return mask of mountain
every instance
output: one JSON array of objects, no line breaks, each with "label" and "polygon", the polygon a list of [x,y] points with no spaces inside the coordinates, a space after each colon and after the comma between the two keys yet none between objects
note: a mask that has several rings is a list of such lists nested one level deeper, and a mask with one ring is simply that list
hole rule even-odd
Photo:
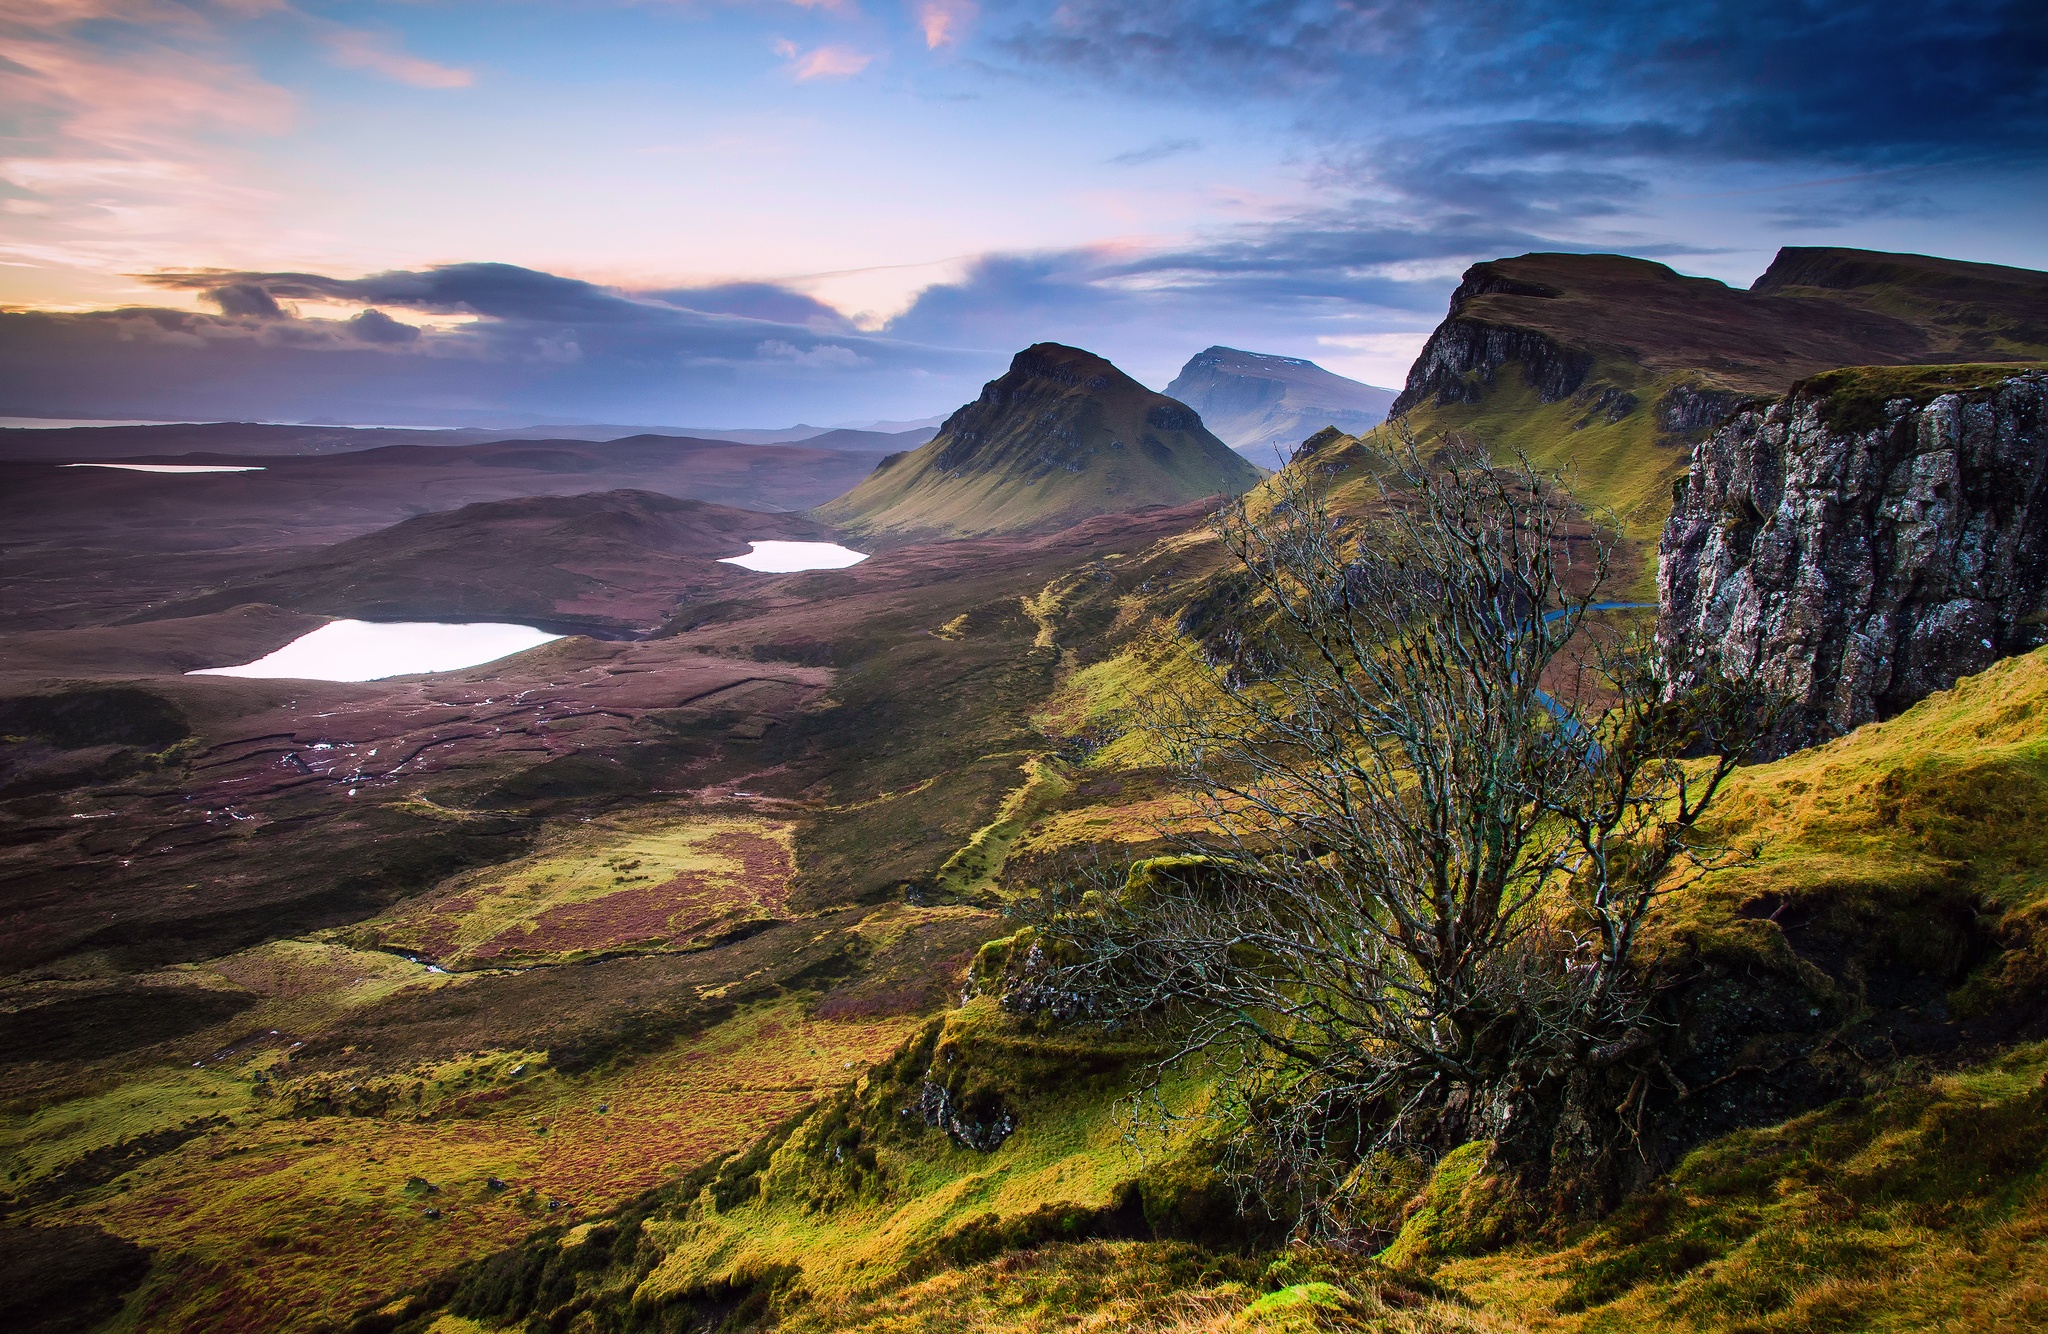
[{"label": "mountain", "polygon": [[[1641,936],[1653,1009],[1596,1103],[1622,1197],[1537,1191],[1490,1151],[1493,1114],[1452,1124],[1439,1152],[1374,1154],[1328,1200],[1329,1248],[1278,1191],[1247,1212],[1209,1116],[1128,1152],[1134,1096],[1229,1115],[1211,1064],[1156,1077],[1167,1033],[1067,1022],[1046,886],[1157,854],[1190,805],[1144,734],[1145,700],[1193,686],[1203,665],[1172,647],[1256,613],[1201,501],[1047,522],[1144,446],[1244,469],[1206,431],[1144,428],[1154,411],[1193,414],[1074,349],[1040,347],[898,467],[954,449],[951,467],[893,502],[963,499],[947,520],[1010,520],[1049,483],[1035,532],[896,545],[847,570],[756,576],[714,564],[726,541],[815,531],[809,516],[747,514],[647,495],[813,506],[866,477],[875,456],[694,441],[535,441],[247,460],[266,471],[182,478],[0,463],[0,618],[45,623],[0,634],[0,1089],[11,1109],[0,1328],[421,1331],[704,1327],[825,1333],[1092,1328],[1744,1331],[2048,1326],[2048,826],[2048,648],[2012,658],[1824,745],[1737,770],[1701,841],[1727,851],[1673,879]],[[1576,467],[1593,495],[1639,498],[1631,522],[1650,534],[1724,394],[1743,395],[1698,459],[1674,533],[1701,539],[1689,579],[1703,608],[1744,584],[1777,601],[1726,623],[1729,648],[1815,655],[1813,700],[1862,690],[1823,655],[1890,626],[1934,647],[1982,600],[2028,644],[2042,622],[2000,579],[2045,577],[2032,503],[2043,417],[1998,405],[2026,373],[2005,364],[1836,370],[1791,388],[1771,358],[2017,357],[2038,306],[2024,273],[1850,252],[1803,252],[1747,293],[1607,256],[1483,270],[1554,291],[1465,294],[1473,357],[1408,408],[1418,431],[1468,430]],[[358,683],[183,676],[279,648],[329,608],[438,609],[639,628],[682,596],[654,636],[567,640],[461,671]],[[1124,883],[1137,892],[1215,884],[1201,862],[1160,858]],[[293,601],[157,619],[133,611],[213,591]],[[1347,462],[1360,442],[1329,430],[1305,448],[1301,471]],[[1313,1126],[1372,1130],[1373,1109]],[[1842,608],[1800,602],[1824,578]]]},{"label": "mountain", "polygon": [[886,457],[859,487],[815,511],[818,517],[858,536],[899,540],[1047,530],[1086,516],[1245,491],[1258,481],[1259,472],[1205,429],[1198,414],[1180,402],[1141,386],[1102,358],[1076,348],[1042,342],[1017,354],[1006,374],[986,385],[979,398],[952,414],[934,439],[916,450]]},{"label": "mountain", "polygon": [[1660,263],[1621,255],[1536,253],[1484,262],[1468,269],[1390,410],[1424,435],[1460,432],[1554,468],[1571,467],[1579,494],[1620,514],[1632,540],[1621,578],[1638,601],[1655,597],[1655,543],[1670,509],[1672,484],[1687,466],[1690,449],[1749,402],[1781,395],[1800,379],[1849,366],[2031,361],[2048,357],[2048,274],[1930,257],[1839,249],[1786,248],[1748,290],[1681,274]]},{"label": "mountain", "polygon": [[1234,449],[1261,465],[1290,456],[1296,444],[1325,426],[1334,426],[1348,434],[1358,434],[1384,419],[1397,393],[1335,374],[1307,360],[1213,346],[1192,357],[1164,392],[1198,410],[1207,426]]},{"label": "mountain", "polygon": [[1600,412],[1621,415],[1620,395],[1628,392],[1631,412],[1652,378],[1677,377],[1652,406],[1663,417],[1713,415],[1697,398],[1780,393],[1798,378],[1849,365],[2033,360],[2048,349],[2048,274],[1920,256],[1833,249],[1785,248],[1748,291],[1677,273],[1656,262],[1615,255],[1532,254],[1473,265],[1453,295],[1449,315],[1426,344],[1391,411],[1402,412],[1426,403],[1479,402],[1496,369],[1510,359],[1524,362],[1524,379],[1548,403],[1591,392]]}]

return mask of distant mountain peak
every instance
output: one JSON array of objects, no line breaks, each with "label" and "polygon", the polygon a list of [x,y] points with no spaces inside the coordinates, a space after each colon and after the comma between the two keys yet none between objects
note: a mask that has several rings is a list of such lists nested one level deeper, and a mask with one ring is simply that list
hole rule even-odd
[{"label": "distant mountain peak", "polygon": [[1093,515],[1157,504],[1180,504],[1206,495],[1243,492],[1256,482],[1258,473],[1206,429],[1199,414],[1185,404],[1146,388],[1093,352],[1054,343],[1039,343],[1016,354],[1007,373],[986,385],[978,398],[950,415],[935,438],[918,449],[887,457],[861,486],[817,511],[822,518],[863,536],[950,537],[1051,528]]},{"label": "distant mountain peak", "polygon": [[1326,426],[1335,426],[1354,435],[1384,419],[1396,392],[1339,376],[1309,360],[1213,345],[1191,358],[1165,392],[1195,408],[1214,432],[1239,453],[1261,462],[1290,455],[1299,442]]}]

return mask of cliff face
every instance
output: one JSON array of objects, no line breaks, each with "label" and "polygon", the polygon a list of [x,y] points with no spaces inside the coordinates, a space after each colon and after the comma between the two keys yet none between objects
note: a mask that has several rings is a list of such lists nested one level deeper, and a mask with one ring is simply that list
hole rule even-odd
[{"label": "cliff face", "polygon": [[1564,344],[1536,328],[1486,319],[1468,309],[1477,298],[1494,295],[1554,300],[1564,293],[1551,284],[1514,277],[1505,268],[1515,261],[1495,261],[1471,266],[1451,298],[1449,314],[1433,333],[1411,368],[1405,386],[1388,411],[1397,416],[1431,401],[1440,406],[1478,401],[1483,387],[1492,385],[1497,369],[1511,361],[1521,361],[1525,377],[1546,402],[1557,402],[1577,391],[1591,369],[1594,357],[1585,349]]},{"label": "cliff face", "polygon": [[1769,753],[1782,754],[1891,715],[2001,658],[2048,641],[2048,372],[1972,365],[1946,368],[1857,368],[1814,377],[1768,408],[1751,407],[1695,448],[1690,473],[1674,486],[1674,506],[1660,545],[1660,638],[1676,665],[1711,656],[1732,675],[1758,680],[1793,702]]}]

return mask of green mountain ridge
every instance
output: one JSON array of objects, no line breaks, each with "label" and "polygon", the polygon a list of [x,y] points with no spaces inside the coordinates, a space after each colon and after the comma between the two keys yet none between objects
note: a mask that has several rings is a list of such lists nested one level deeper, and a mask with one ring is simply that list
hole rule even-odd
[{"label": "green mountain ridge", "polygon": [[1099,356],[1060,344],[1040,343],[1017,354],[1007,374],[987,384],[978,400],[954,412],[934,439],[917,449],[883,459],[873,474],[844,496],[818,508],[813,514],[858,539],[887,542],[1049,530],[1093,515],[1244,492],[1258,481],[1259,470],[1225,446],[1188,406],[1142,386]]},{"label": "green mountain ridge", "polygon": [[1688,467],[1690,449],[1747,403],[1777,397],[1806,377],[1850,367],[2037,361],[2048,357],[2048,273],[1934,258],[1845,249],[1785,248],[1749,290],[1678,273],[1662,263],[1621,255],[1538,253],[1483,262],[1468,269],[1390,411],[1424,436],[1461,433],[1483,439],[1499,451],[1521,451],[1543,467],[1571,470],[1578,493],[1619,513],[1633,542],[1628,557],[1632,596],[1654,595],[1654,543],[1669,511],[1671,483]]}]

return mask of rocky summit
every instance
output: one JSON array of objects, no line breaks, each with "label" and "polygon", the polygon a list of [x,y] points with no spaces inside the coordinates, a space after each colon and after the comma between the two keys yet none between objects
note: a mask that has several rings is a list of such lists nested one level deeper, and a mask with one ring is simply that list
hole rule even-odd
[{"label": "rocky summit", "polygon": [[1751,407],[1696,448],[1690,474],[1679,482],[1660,550],[1660,635],[1677,662],[1714,660],[1733,675],[1757,678],[1790,703],[1774,746],[1780,755],[1896,713],[2007,656],[2048,643],[2048,516],[2042,489],[2048,470],[2048,374],[1998,366],[1858,368],[1813,377],[1775,404]]},{"label": "rocky summit", "polygon": [[1192,357],[1164,392],[1201,412],[1205,424],[1231,447],[1262,465],[1286,460],[1301,441],[1331,425],[1348,434],[1358,434],[1383,421],[1396,393],[1337,375],[1308,360],[1212,346]]},{"label": "rocky summit", "polygon": [[1199,414],[1185,404],[1141,386],[1099,355],[1058,344],[1041,342],[1015,355],[1008,373],[986,385],[978,399],[951,414],[935,439],[915,450],[886,457],[860,486],[814,513],[853,536],[873,540],[902,540],[1050,530],[1084,517],[1246,491],[1259,480],[1259,472],[1205,428]]}]

